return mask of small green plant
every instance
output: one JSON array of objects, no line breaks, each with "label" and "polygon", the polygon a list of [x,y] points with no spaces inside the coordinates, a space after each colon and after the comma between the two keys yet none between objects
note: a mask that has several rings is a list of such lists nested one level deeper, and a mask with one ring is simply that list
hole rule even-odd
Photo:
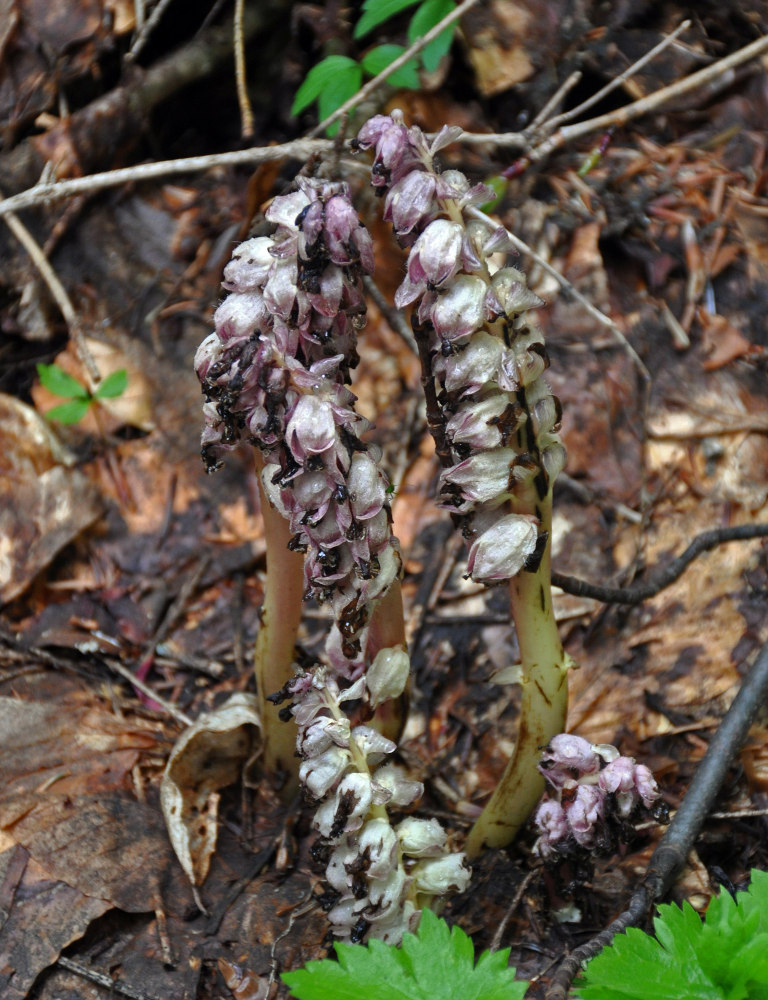
[{"label": "small green plant", "polygon": [[514,980],[515,970],[508,967],[509,949],[483,952],[475,965],[473,941],[458,927],[451,929],[429,909],[424,909],[416,935],[406,932],[400,946],[388,945],[377,939],[370,940],[367,946],[335,943],[338,960],[328,959],[308,963],[306,968],[284,974],[282,978],[299,1000],[401,1000],[521,1000],[529,983]]},{"label": "small green plant", "polygon": [[[359,61],[345,55],[330,55],[312,68],[296,94],[291,111],[294,116],[317,101],[320,120],[324,120],[360,89],[364,76],[375,77],[405,51],[404,46],[386,43],[370,48]],[[408,8],[419,4],[409,24],[408,37],[409,45],[422,36],[456,8],[453,0],[388,0],[364,0],[362,14],[354,29],[354,39],[361,39],[390,18]],[[389,77],[389,82],[396,87],[416,90],[420,88],[419,69],[432,73],[452,45],[455,27],[452,25],[434,39],[415,57],[409,60]],[[327,129],[329,136],[338,130],[338,122]]]},{"label": "small green plant", "polygon": [[736,900],[725,890],[710,903],[704,922],[686,901],[681,909],[675,905],[661,905],[654,921],[655,937],[633,928],[618,936],[611,945],[589,962],[577,988],[580,1000],[766,1000],[768,996],[768,872],[753,870],[749,890],[738,893]]},{"label": "small green plant", "polygon": [[55,396],[62,397],[67,401],[50,409],[46,414],[47,419],[64,424],[74,424],[82,420],[95,401],[116,398],[123,394],[128,384],[127,370],[123,369],[113,372],[104,379],[92,394],[84,385],[57,365],[37,364],[37,371],[42,385]]}]

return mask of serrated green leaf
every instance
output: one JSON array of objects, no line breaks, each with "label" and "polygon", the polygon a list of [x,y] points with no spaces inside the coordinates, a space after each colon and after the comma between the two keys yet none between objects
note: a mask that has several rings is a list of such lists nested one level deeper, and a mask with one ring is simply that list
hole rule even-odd
[{"label": "serrated green leaf", "polygon": [[[365,71],[371,76],[376,76],[405,51],[403,46],[391,44],[383,44],[368,51],[362,59],[362,65]],[[408,61],[389,76],[387,82],[396,87],[411,89],[419,89],[421,85],[418,74],[418,63],[415,58]]]},{"label": "serrated green leaf", "polygon": [[353,34],[354,39],[362,38],[373,29],[398,13],[415,4],[419,0],[366,0],[363,4],[363,13],[356,25]]},{"label": "serrated green leaf", "polygon": [[711,900],[703,923],[690,904],[660,906],[654,922],[655,938],[633,928],[615,938],[613,943],[587,965],[583,978],[577,985],[577,995],[584,1000],[768,1000],[768,873],[753,871],[749,890],[738,894],[735,902],[725,890]]},{"label": "serrated green leaf", "polygon": [[484,952],[475,966],[472,940],[458,927],[449,930],[447,923],[429,910],[423,910],[417,934],[405,934],[400,948],[372,939],[367,946],[336,944],[338,962],[329,959],[308,963],[305,969],[284,974],[282,978],[298,1000],[521,1000],[529,984],[514,980],[514,969],[508,968],[509,949],[493,953]]},{"label": "serrated green leaf", "polygon": [[[296,115],[307,107],[332,85],[340,74],[348,73],[352,70],[359,72],[359,67],[355,60],[343,55],[333,55],[327,57],[311,69],[296,94],[291,109],[291,114]],[[337,107],[344,101],[340,101]]]},{"label": "serrated green leaf", "polygon": [[86,399],[74,399],[56,406],[47,411],[45,415],[48,420],[68,425],[78,423],[84,417],[87,412],[91,402],[90,398]]},{"label": "serrated green leaf", "polygon": [[[456,8],[456,4],[451,0],[426,0],[419,7],[411,20],[408,31],[408,40],[412,43],[425,34]],[[434,72],[437,68],[441,59],[446,55],[452,44],[455,31],[455,25],[450,25],[423,49],[420,55],[422,63],[427,72]]]},{"label": "serrated green leaf", "polygon": [[55,364],[47,365],[38,363],[36,367],[41,384],[50,392],[55,395],[66,398],[89,399],[90,395],[86,387],[77,380]]},{"label": "serrated green leaf", "polygon": [[121,369],[110,374],[102,381],[94,393],[94,397],[99,399],[116,398],[123,394],[128,384],[128,377],[126,369]]},{"label": "serrated green leaf", "polygon": [[[328,84],[319,96],[318,103],[319,117],[321,121],[328,117],[359,90],[362,82],[362,67],[353,60],[350,65],[340,70]],[[340,126],[340,122],[335,122],[325,130],[330,137],[335,134]]]}]

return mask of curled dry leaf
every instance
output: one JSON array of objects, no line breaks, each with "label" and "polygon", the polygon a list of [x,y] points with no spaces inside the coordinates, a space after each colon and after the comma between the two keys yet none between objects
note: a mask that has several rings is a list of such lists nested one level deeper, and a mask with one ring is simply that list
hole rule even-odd
[{"label": "curled dry leaf", "polygon": [[203,714],[181,735],[170,756],[161,784],[161,806],[172,845],[183,869],[194,886],[204,883],[216,844],[219,790],[237,781],[244,765],[260,750],[261,721],[258,714],[256,696],[237,692],[223,705],[211,712]]},{"label": "curled dry leaf", "polygon": [[0,423],[2,427],[3,447],[0,453],[0,604],[14,599],[27,587],[37,573],[47,566],[62,548],[98,517],[102,509],[98,491],[82,473],[73,468],[74,457],[60,442],[49,426],[33,409],[11,396],[0,394]]}]

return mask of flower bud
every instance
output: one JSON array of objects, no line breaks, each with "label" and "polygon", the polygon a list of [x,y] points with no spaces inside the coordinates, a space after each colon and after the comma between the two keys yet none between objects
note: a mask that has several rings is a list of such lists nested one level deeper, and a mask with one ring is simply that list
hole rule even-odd
[{"label": "flower bud", "polygon": [[334,745],[317,756],[308,759],[302,762],[299,775],[301,780],[316,798],[322,798],[345,771],[351,762],[350,752]]},{"label": "flower bud", "polygon": [[371,706],[375,708],[384,701],[398,697],[403,693],[409,677],[410,665],[409,655],[403,646],[396,646],[380,649],[365,674],[365,680],[370,694]]}]

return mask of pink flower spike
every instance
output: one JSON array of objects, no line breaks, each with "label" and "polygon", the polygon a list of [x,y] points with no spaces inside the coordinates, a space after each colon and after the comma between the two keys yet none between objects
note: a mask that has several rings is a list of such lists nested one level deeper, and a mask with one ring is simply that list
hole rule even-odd
[{"label": "pink flower spike", "polygon": [[418,238],[411,251],[408,263],[408,276],[414,282],[424,281],[436,287],[455,275],[459,268],[464,229],[460,224],[444,219],[438,219],[428,225]]}]

